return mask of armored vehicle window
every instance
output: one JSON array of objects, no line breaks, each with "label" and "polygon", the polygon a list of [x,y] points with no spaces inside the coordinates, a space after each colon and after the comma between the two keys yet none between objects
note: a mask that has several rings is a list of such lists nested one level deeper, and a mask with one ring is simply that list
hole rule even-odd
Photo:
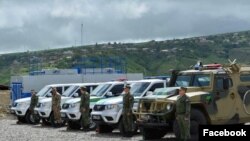
[{"label": "armored vehicle window", "polygon": [[216,90],[223,90],[223,78],[218,78],[216,81]]},{"label": "armored vehicle window", "polygon": [[146,89],[147,89],[150,84],[150,82],[142,82],[140,83],[135,83],[132,85],[131,86],[131,94],[133,94],[135,96],[140,96],[145,90]]},{"label": "armored vehicle window", "polygon": [[176,81],[175,86],[182,86],[186,87],[189,86],[191,79],[192,76],[190,75],[181,75],[177,76],[177,77]]},{"label": "armored vehicle window", "polygon": [[228,88],[232,87],[233,85],[232,80],[229,78],[225,76],[217,76],[216,78],[215,89],[218,90],[224,90],[224,85],[226,84],[222,84],[226,82],[224,81],[228,81]]},{"label": "armored vehicle window", "polygon": [[199,86],[200,87],[205,86],[209,86],[210,84],[210,75],[195,75],[194,80],[193,86]]},{"label": "armored vehicle window", "polygon": [[153,92],[156,88],[163,88],[164,86],[164,84],[162,83],[157,83],[153,85],[153,86],[148,90]]},{"label": "armored vehicle window", "polygon": [[250,74],[242,74],[241,73],[240,80],[244,82],[249,81],[250,81]]},{"label": "armored vehicle window", "polygon": [[124,84],[120,84],[115,86],[109,91],[113,93],[111,94],[117,95],[121,94],[123,91]]}]

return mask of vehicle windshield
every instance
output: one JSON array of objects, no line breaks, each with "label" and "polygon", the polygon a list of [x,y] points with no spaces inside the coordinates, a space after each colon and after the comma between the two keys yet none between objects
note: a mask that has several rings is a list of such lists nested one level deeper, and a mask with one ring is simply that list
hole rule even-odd
[{"label": "vehicle windshield", "polygon": [[131,90],[130,91],[132,95],[137,96],[141,96],[142,94],[147,88],[150,84],[150,82],[139,82],[137,83],[133,83],[131,86]]},{"label": "vehicle windshield", "polygon": [[91,94],[89,95],[101,97],[110,87],[112,84],[102,84],[98,86],[91,92]]},{"label": "vehicle windshield", "polygon": [[67,97],[73,96],[71,95],[80,87],[78,86],[71,86],[61,95]]},{"label": "vehicle windshield", "polygon": [[44,97],[50,92],[51,88],[50,86],[46,86],[42,88],[36,95],[39,97]]},{"label": "vehicle windshield", "polygon": [[178,94],[178,88],[159,88],[161,89],[156,89],[153,94],[153,95],[157,96],[158,95],[171,95]]},{"label": "vehicle windshield", "polygon": [[191,86],[198,86],[200,87],[205,86],[209,86],[210,84],[211,79],[210,74],[187,74],[183,75],[178,75],[176,81],[175,86],[181,87],[180,86],[186,87]]}]

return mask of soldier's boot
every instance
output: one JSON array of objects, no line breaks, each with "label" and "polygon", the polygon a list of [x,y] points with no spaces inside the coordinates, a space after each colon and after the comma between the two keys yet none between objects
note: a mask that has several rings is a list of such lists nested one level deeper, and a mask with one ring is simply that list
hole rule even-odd
[{"label": "soldier's boot", "polygon": [[90,130],[89,126],[85,126],[83,129],[84,133],[85,132],[91,131]]},{"label": "soldier's boot", "polygon": [[23,124],[23,122],[19,121],[17,121],[16,124]]},{"label": "soldier's boot", "polygon": [[133,136],[133,132],[127,132],[127,137],[132,137]]},{"label": "soldier's boot", "polygon": [[128,137],[128,132],[123,132],[123,136],[122,134],[123,137]]}]

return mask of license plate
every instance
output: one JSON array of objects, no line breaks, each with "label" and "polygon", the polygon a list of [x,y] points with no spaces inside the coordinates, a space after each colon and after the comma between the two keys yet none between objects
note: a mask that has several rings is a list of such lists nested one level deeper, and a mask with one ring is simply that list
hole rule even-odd
[{"label": "license plate", "polygon": [[61,117],[65,118],[66,116],[66,114],[65,113],[61,113]]},{"label": "license plate", "polygon": [[94,115],[91,117],[96,120],[100,120],[102,118],[100,116]]}]

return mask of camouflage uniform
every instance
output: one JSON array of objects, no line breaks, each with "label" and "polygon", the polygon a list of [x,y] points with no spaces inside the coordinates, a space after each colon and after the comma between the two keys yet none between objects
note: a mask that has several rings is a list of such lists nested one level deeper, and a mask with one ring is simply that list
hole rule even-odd
[{"label": "camouflage uniform", "polygon": [[124,131],[125,133],[132,132],[133,118],[132,107],[133,109],[134,98],[130,93],[129,91],[128,93],[123,96],[123,119]]},{"label": "camouflage uniform", "polygon": [[90,107],[89,109],[90,101],[90,96],[88,92],[85,92],[81,94],[80,109],[80,111],[82,116],[81,123],[82,128],[89,128],[90,121],[88,120],[90,119],[89,115],[89,111]]},{"label": "camouflage uniform", "polygon": [[34,109],[38,102],[38,96],[34,95],[32,95],[31,98],[31,102],[29,108],[30,111],[33,116],[34,116]]},{"label": "camouflage uniform", "polygon": [[59,93],[55,93],[57,94],[52,95],[52,109],[54,116],[54,120],[56,124],[61,123],[61,117],[60,112],[61,106],[60,108],[61,99],[61,95]]},{"label": "camouflage uniform", "polygon": [[190,99],[185,95],[181,96],[178,96],[176,106],[176,115],[177,121],[179,128],[181,137],[179,138],[182,140],[186,140],[190,138],[190,110],[191,108],[190,103]]}]

